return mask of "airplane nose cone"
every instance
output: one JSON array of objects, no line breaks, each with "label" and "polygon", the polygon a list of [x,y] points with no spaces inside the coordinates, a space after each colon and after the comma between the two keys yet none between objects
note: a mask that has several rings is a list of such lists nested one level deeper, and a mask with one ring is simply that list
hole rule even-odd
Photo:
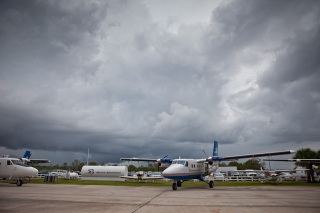
[{"label": "airplane nose cone", "polygon": [[32,176],[38,176],[38,170],[35,168],[31,168],[30,167]]},{"label": "airplane nose cone", "polygon": [[177,169],[177,165],[172,165],[170,166],[163,171],[162,174],[163,177],[172,175],[174,173],[178,171],[176,171]]}]

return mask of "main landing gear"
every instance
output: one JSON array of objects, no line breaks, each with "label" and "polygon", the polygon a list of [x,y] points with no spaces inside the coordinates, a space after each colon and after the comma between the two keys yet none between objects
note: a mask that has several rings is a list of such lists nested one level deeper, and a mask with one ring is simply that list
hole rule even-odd
[{"label": "main landing gear", "polygon": [[180,181],[173,182],[172,187],[173,190],[177,190],[177,187],[181,187],[183,182],[184,181],[182,181],[178,180]]},{"label": "main landing gear", "polygon": [[214,181],[210,180],[212,181],[208,181],[210,182],[208,183],[210,188],[213,188],[214,184]]},{"label": "main landing gear", "polygon": [[[177,188],[182,186],[183,181],[179,181],[181,180],[177,181],[174,181],[172,185],[172,189],[175,190],[177,190]],[[203,181],[209,185],[209,188],[213,188],[214,186],[214,181],[212,180],[208,181],[202,180]]]}]

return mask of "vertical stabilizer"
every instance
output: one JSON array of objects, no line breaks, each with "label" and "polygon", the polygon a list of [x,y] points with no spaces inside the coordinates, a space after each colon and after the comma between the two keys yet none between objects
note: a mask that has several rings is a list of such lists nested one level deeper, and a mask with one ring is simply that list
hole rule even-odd
[{"label": "vertical stabilizer", "polygon": [[216,141],[214,141],[213,152],[213,156],[218,156],[218,142]]},{"label": "vertical stabilizer", "polygon": [[28,150],[26,150],[25,155],[24,153],[23,158],[30,159],[32,153]]}]

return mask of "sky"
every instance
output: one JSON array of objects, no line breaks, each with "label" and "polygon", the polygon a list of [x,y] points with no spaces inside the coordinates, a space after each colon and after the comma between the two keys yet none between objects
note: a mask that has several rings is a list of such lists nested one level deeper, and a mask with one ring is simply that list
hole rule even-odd
[{"label": "sky", "polygon": [[21,156],[27,148],[33,152],[32,158],[48,158],[55,164],[70,163],[76,159],[86,162],[88,149],[90,149],[90,161],[101,163],[118,162],[121,157],[161,157],[206,158],[203,150],[210,156],[214,140],[219,141],[219,155],[224,156],[285,150],[296,150],[303,148],[320,149],[320,1],[280,0],[237,0],[203,1],[181,0],[120,1],[78,0],[73,1],[41,0],[20,1],[14,0],[1,0],[0,8],[0,154]]}]

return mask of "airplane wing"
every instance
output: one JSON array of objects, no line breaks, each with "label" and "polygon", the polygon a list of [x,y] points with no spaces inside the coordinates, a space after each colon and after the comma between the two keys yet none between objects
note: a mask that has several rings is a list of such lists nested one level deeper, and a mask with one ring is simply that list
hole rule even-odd
[{"label": "airplane wing", "polygon": [[157,162],[157,159],[153,159],[143,158],[120,158],[121,161],[138,161],[153,162]]},{"label": "airplane wing", "polygon": [[228,156],[225,157],[215,156],[208,157],[207,159],[201,159],[197,160],[198,163],[203,162],[223,161],[229,161],[241,159],[246,158],[264,157],[266,157],[280,155],[292,154],[296,152],[292,150],[289,150],[287,151],[270,152],[262,153],[248,154],[244,155]]},{"label": "airplane wing", "polygon": [[35,164],[46,163],[50,163],[51,161],[47,159],[28,159],[27,165],[28,164]]},{"label": "airplane wing", "polygon": [[320,163],[320,159],[264,159],[264,161],[276,161],[291,162],[300,162],[315,163]]},{"label": "airplane wing", "polygon": [[280,155],[292,154],[296,152],[292,150],[288,150],[288,151],[269,152],[265,153],[261,153],[251,154],[241,155],[231,156],[221,157],[222,162],[224,160],[236,160],[246,158],[247,158],[264,157]]},{"label": "airplane wing", "polygon": [[173,159],[169,158],[167,158],[167,156],[164,157],[156,159],[142,158],[120,158],[121,161],[136,161],[140,162],[138,161],[149,162],[157,162],[159,166],[164,167],[168,166],[172,163]]},{"label": "airplane wing", "polygon": [[145,177],[131,176],[120,176],[120,178],[128,179],[137,180],[150,180],[163,179],[163,177]]},{"label": "airplane wing", "polygon": [[129,179],[133,179],[138,180],[138,177],[136,176],[120,176],[120,178]]}]

